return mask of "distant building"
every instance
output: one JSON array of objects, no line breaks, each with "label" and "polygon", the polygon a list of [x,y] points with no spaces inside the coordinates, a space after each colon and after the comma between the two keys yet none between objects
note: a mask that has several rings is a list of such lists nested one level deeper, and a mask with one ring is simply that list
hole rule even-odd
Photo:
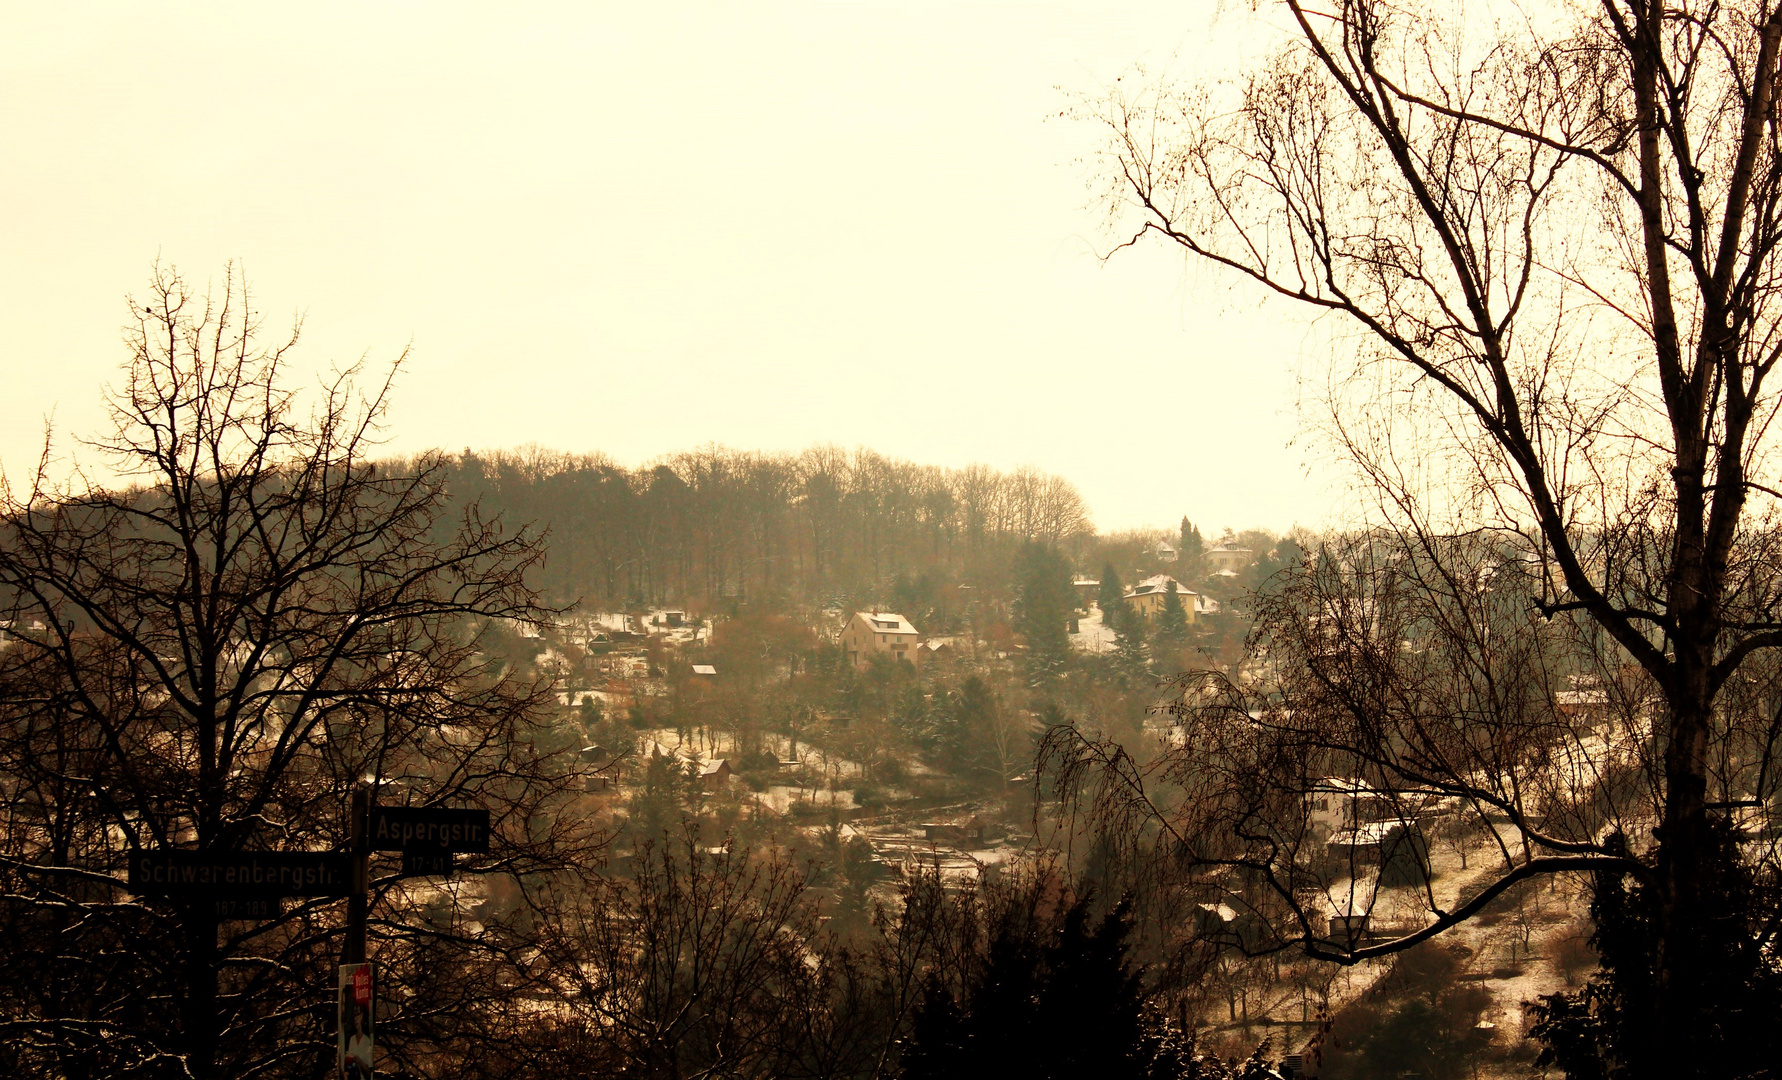
[{"label": "distant building", "polygon": [[917,653],[923,658],[924,662],[934,660],[950,660],[955,656],[956,651],[951,641],[943,638],[924,641],[917,648]]},{"label": "distant building", "polygon": [[709,791],[721,790],[728,784],[733,772],[729,759],[718,759],[701,766],[699,779],[703,789]]},{"label": "distant building", "polygon": [[692,667],[692,674],[697,677],[715,678],[717,674],[715,666],[707,664],[694,664]]},{"label": "distant building", "polygon": [[875,654],[915,665],[918,661],[918,631],[902,615],[893,613],[871,612],[856,612],[842,631],[841,644],[847,659],[858,670],[866,670]]},{"label": "distant building", "polygon": [[1572,676],[1572,690],[1555,692],[1554,698],[1558,713],[1564,718],[1571,721],[1580,721],[1591,726],[1598,726],[1608,721],[1612,716],[1613,704],[1607,690],[1595,676]]},{"label": "distant building", "polygon": [[1101,581],[1081,578],[1077,578],[1072,582],[1078,606],[1086,610],[1098,598]]},{"label": "distant building", "polygon": [[1351,830],[1361,825],[1389,819],[1394,816],[1391,800],[1363,780],[1344,777],[1327,777],[1317,780],[1312,786],[1307,801],[1309,822],[1318,835],[1326,837],[1343,830]]},{"label": "distant building", "polygon": [[1145,579],[1123,595],[1129,609],[1148,619],[1154,619],[1160,615],[1171,592],[1175,593],[1180,599],[1187,622],[1192,623],[1196,621],[1199,610],[1198,595],[1167,575],[1158,575]]},{"label": "distant building", "polygon": [[1205,567],[1210,574],[1221,576],[1236,576],[1255,561],[1255,552],[1250,549],[1221,544],[1205,552],[1203,558]]},{"label": "distant building", "polygon": [[1178,558],[1178,550],[1165,540],[1159,540],[1153,548],[1152,553],[1159,562],[1175,562]]},{"label": "distant building", "polygon": [[920,824],[926,840],[932,843],[946,843],[961,847],[982,847],[1006,835],[1005,829],[981,815],[975,815],[965,822],[934,822]]}]

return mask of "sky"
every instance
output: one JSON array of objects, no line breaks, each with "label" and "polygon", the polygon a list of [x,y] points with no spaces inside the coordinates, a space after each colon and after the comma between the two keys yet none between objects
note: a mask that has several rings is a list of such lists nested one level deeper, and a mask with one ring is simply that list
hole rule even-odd
[{"label": "sky", "polygon": [[635,464],[706,443],[775,451],[831,442],[937,465],[1036,466],[1076,482],[1101,529],[1174,525],[1184,514],[1209,529],[1314,527],[1333,511],[1327,451],[1301,434],[1297,382],[1317,359],[1299,315],[1156,245],[1117,252],[1089,183],[1096,131],[1059,113],[1141,64],[1186,78],[1215,76],[1266,44],[1264,31],[1211,3],[958,3],[460,4],[13,4],[0,14],[0,208],[6,237],[0,260],[0,465],[15,477],[35,463],[48,425],[58,455],[103,424],[101,388],[119,382],[126,294],[143,291],[156,259],[203,283],[239,261],[273,330],[303,315],[299,368],[308,377],[337,362],[383,364],[410,348],[386,429],[390,452],[536,444]]}]

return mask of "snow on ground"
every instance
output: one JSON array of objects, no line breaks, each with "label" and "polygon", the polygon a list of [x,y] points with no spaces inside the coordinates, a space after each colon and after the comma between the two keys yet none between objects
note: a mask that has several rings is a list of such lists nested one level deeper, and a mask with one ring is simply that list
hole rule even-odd
[{"label": "snow on ground", "polygon": [[[662,753],[705,762],[726,758],[737,759],[744,752],[732,732],[713,727],[698,726],[683,732],[670,727],[639,731],[640,752],[647,753],[650,746],[659,746]],[[758,734],[760,747],[785,762],[796,761],[804,773],[821,776],[824,786],[860,778],[865,768],[859,763],[832,753],[820,747],[773,731]]]},{"label": "snow on ground", "polygon": [[[1527,1036],[1523,1004],[1567,985],[1562,945],[1567,938],[1585,932],[1583,902],[1568,893],[1565,879],[1551,879],[1514,890],[1485,913],[1441,933],[1423,948],[1461,947],[1465,955],[1459,979],[1480,984],[1493,998],[1484,1020],[1492,1025],[1497,1046],[1506,1048]],[[1376,877],[1367,873],[1330,883],[1328,891],[1331,915],[1371,910],[1373,927],[1391,934],[1404,933],[1430,920],[1426,896],[1407,888],[1380,888]],[[1437,898],[1447,908],[1504,870],[1502,850],[1494,840],[1474,838],[1467,846],[1467,867],[1461,868],[1459,852],[1447,843],[1433,844],[1429,853]],[[1315,1032],[1315,1020],[1293,988],[1283,985],[1272,989],[1273,1000],[1249,1008],[1251,1018],[1269,1015],[1281,1026],[1271,1030],[1289,1051],[1297,1049]],[[1374,960],[1342,970],[1328,989],[1328,1007],[1332,1014],[1364,995],[1390,968],[1391,960]],[[1526,1075],[1522,1067],[1513,1063],[1478,1069],[1480,1079]],[[1272,1032],[1250,1020],[1220,1026],[1253,1039]],[[1507,825],[1496,828],[1513,861],[1522,857],[1520,840]]]},{"label": "snow on ground", "polygon": [[1113,628],[1104,625],[1102,613],[1098,606],[1087,616],[1080,619],[1078,632],[1071,634],[1070,639],[1073,648],[1080,651],[1098,654],[1113,651],[1116,639]]},{"label": "snow on ground", "polygon": [[822,808],[846,812],[858,808],[851,790],[832,790],[784,785],[772,785],[753,796],[758,804],[779,814],[787,814],[793,805],[803,803]]},{"label": "snow on ground", "polygon": [[799,741],[781,734],[769,732],[761,735],[761,741],[783,761],[799,761],[806,768],[817,772],[827,778],[836,780],[857,778],[864,774],[864,767],[858,763],[834,754],[821,747]]}]

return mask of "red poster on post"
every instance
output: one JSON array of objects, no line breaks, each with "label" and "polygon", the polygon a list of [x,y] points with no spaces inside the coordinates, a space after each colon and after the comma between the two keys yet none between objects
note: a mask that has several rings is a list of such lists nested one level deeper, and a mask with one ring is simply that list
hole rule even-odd
[{"label": "red poster on post", "polygon": [[342,1080],[370,1080],[373,1076],[373,1025],[375,1010],[373,969],[370,963],[342,964],[339,969],[338,994],[337,1076]]}]

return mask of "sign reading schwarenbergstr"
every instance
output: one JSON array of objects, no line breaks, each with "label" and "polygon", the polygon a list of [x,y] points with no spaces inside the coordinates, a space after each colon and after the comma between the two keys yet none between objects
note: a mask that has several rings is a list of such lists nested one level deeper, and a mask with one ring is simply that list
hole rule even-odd
[{"label": "sign reading schwarenbergstr", "polygon": [[486,854],[489,849],[490,815],[487,809],[372,807],[370,827],[371,849],[383,851],[425,849]]},{"label": "sign reading schwarenbergstr", "polygon": [[351,878],[349,859],[345,854],[329,852],[221,852],[163,851],[134,854],[129,861],[129,886],[135,893],[173,896],[206,895],[281,897],[340,897],[348,894]]}]

